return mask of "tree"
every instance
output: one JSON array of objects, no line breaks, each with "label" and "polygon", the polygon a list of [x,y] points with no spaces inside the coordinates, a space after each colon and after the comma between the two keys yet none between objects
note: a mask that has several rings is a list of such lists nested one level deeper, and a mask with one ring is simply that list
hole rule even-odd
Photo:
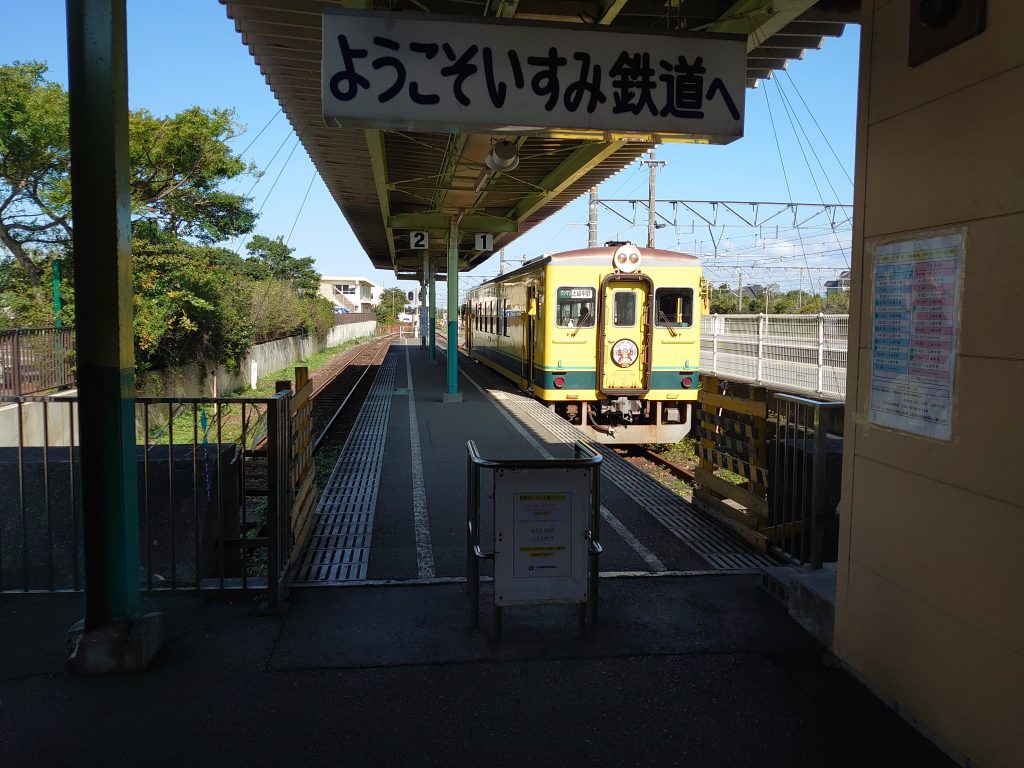
[{"label": "tree", "polygon": [[317,295],[320,282],[320,273],[314,266],[314,259],[309,257],[297,258],[291,255],[296,251],[285,244],[282,235],[274,239],[258,234],[253,236],[246,246],[249,256],[245,261],[244,269],[247,276],[255,280],[277,279],[289,282],[298,295],[308,297]]},{"label": "tree", "polygon": [[[70,253],[72,229],[67,95],[62,86],[45,80],[46,64],[39,62],[17,62],[0,66],[0,258],[13,259],[23,274],[29,297],[36,303],[31,316],[45,315],[50,306],[49,285],[43,285],[44,273],[55,256],[66,257]],[[129,113],[130,184],[134,222],[155,224],[141,233],[148,238],[154,232],[166,232],[186,243],[211,243],[251,231],[257,218],[246,197],[223,190],[224,183],[255,170],[234,154],[226,142],[238,134],[239,127],[231,110],[193,107],[171,117],[157,117],[146,109]],[[29,310],[23,301],[7,305],[8,315]]]},{"label": "tree", "polygon": [[54,251],[60,253],[67,247],[71,236],[70,213],[68,107],[66,94],[61,86],[45,81],[46,65],[38,62],[16,62],[0,67],[0,244],[16,261],[23,273],[33,299],[40,308],[47,305],[45,290],[41,285],[45,265]]},{"label": "tree", "polygon": [[256,169],[236,156],[226,142],[240,134],[233,110],[192,107],[170,117],[157,117],[145,108],[132,112],[129,117],[129,136],[133,214],[137,217],[158,222],[162,229],[177,236],[209,244],[250,232],[254,227],[256,216],[245,197],[221,189],[224,183],[247,173],[254,173]]},{"label": "tree", "polygon": [[134,273],[134,323],[137,372],[174,366],[202,360],[210,360],[233,367],[252,343],[254,331],[244,287],[230,266],[234,253],[225,249],[185,242],[150,222],[137,225],[132,245]]},{"label": "tree", "polygon": [[381,296],[380,301],[375,310],[377,321],[384,325],[392,325],[396,323],[398,314],[404,311],[407,300],[407,294],[401,287],[391,287],[384,290]]}]

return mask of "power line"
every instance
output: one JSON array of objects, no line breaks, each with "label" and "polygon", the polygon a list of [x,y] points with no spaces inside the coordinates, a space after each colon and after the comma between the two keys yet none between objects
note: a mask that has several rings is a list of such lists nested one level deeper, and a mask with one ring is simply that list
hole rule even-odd
[{"label": "power line", "polygon": [[273,163],[278,155],[292,135],[290,130],[285,136],[281,143],[260,175],[246,194],[247,199],[252,193],[256,187],[262,180],[263,176]]},{"label": "power line", "polygon": [[778,135],[776,129],[767,91],[767,85],[763,90],[767,105],[774,137],[779,157],[781,167],[788,195],[792,203],[792,195],[781,151]]},{"label": "power line", "polygon": [[285,242],[286,246],[288,245],[308,197],[312,186],[318,174],[317,170],[314,168],[313,174],[299,208],[287,238]]},{"label": "power line", "polygon": [[[297,136],[294,144],[281,168],[256,214],[258,218],[264,208],[288,164],[295,150],[299,144],[299,140]],[[235,254],[239,254],[248,236],[247,234],[239,244]]]},{"label": "power line", "polygon": [[253,145],[282,112],[282,109],[279,109],[250,142],[239,154],[239,158],[245,155]]},{"label": "power line", "polygon": [[843,163],[829,141],[826,134],[818,123],[802,96],[800,91],[787,70],[783,70],[808,113],[815,125],[818,129],[841,169],[852,186],[854,182],[847,172]]}]

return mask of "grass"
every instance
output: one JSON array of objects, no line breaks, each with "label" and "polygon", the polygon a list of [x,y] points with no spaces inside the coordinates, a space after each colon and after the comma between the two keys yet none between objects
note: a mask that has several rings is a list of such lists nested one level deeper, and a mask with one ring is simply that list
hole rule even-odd
[{"label": "grass", "polygon": [[[212,404],[201,404],[197,406],[185,405],[173,406],[175,413],[171,424],[175,444],[192,444],[193,432],[198,432],[199,441],[228,443],[240,440],[243,433],[242,404],[223,404],[219,406]],[[229,393],[226,397],[252,399],[272,397],[276,392],[276,381],[281,380],[294,381],[296,367],[307,366],[311,374],[326,364],[337,355],[368,340],[369,337],[360,337],[320,351],[291,365],[258,378],[255,391],[245,385]],[[150,421],[147,440],[146,430],[141,422],[141,410],[137,410],[137,437],[140,443],[146,441],[150,445],[166,445],[172,435],[168,428],[167,405],[150,407]],[[252,404],[245,407],[245,428],[246,442],[251,447],[265,435],[266,404]],[[217,430],[218,414],[220,422],[220,435]],[[205,416],[205,430],[202,423]]]},{"label": "grass", "polygon": [[307,367],[311,374],[322,367],[337,355],[370,339],[372,337],[360,337],[320,351],[300,360],[294,364],[258,378],[256,390],[251,389],[248,385],[244,385],[229,393],[229,397],[271,397],[275,394],[276,381],[281,380],[294,381],[296,367]]}]

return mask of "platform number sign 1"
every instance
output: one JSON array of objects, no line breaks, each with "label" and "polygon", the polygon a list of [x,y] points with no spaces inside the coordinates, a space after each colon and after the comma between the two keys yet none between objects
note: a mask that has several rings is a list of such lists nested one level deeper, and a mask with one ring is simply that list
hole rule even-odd
[{"label": "platform number sign 1", "polygon": [[475,236],[475,250],[487,252],[493,251],[494,243],[494,235],[491,233],[477,233]]},{"label": "platform number sign 1", "polygon": [[410,234],[410,248],[414,250],[428,250],[428,233],[425,231],[412,231]]}]

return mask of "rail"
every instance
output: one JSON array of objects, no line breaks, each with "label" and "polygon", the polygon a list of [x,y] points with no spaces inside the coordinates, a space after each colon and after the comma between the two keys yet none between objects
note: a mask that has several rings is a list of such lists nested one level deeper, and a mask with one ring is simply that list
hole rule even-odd
[{"label": "rail", "polygon": [[770,388],[832,401],[844,401],[846,390],[848,315],[706,315],[701,320],[701,374],[761,385]]},{"label": "rail", "polygon": [[58,327],[0,329],[0,395],[29,395],[56,389],[75,387],[75,359],[74,332],[72,328]]}]

